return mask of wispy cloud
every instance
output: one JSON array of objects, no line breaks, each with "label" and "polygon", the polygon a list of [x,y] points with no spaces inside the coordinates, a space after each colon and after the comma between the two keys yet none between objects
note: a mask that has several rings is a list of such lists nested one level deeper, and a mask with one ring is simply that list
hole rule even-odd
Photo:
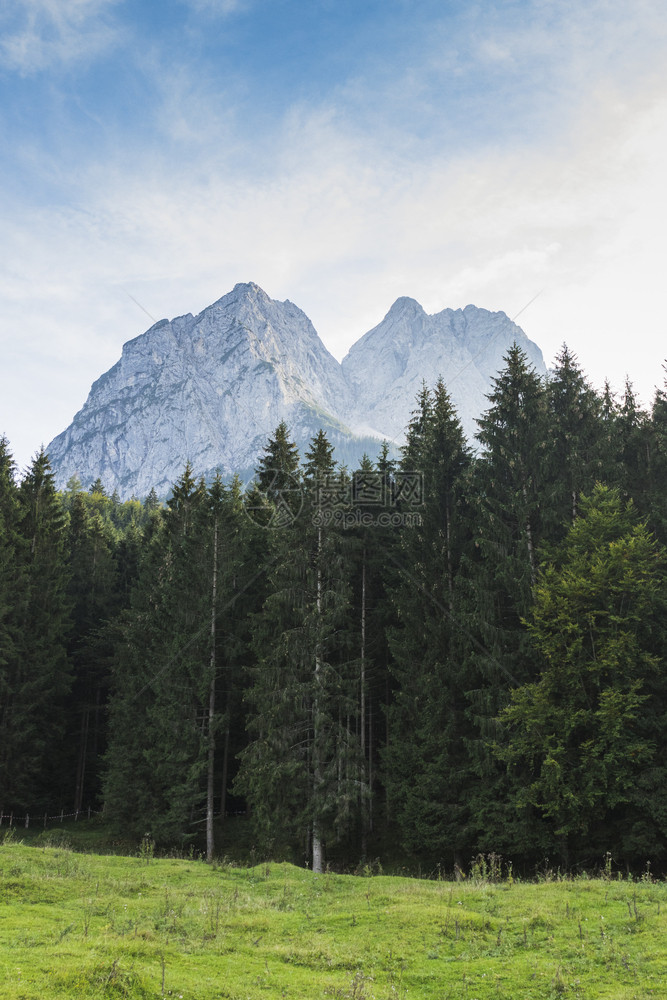
[{"label": "wispy cloud", "polygon": [[[667,104],[661,82],[667,17],[655,0],[630,5],[617,0],[578,6],[535,2],[525,4],[468,6],[455,22],[432,19],[427,33],[411,19],[401,52],[369,52],[367,65],[341,74],[333,85],[312,94],[286,92],[273,104],[263,105],[262,81],[245,78],[235,63],[219,78],[212,63],[199,64],[188,49],[164,51],[160,37],[141,50],[141,68],[151,103],[144,119],[110,124],[100,117],[90,150],[78,136],[76,171],[65,158],[34,143],[23,159],[36,182],[58,184],[58,201],[4,199],[4,237],[13,261],[0,275],[5,340],[0,389],[10,420],[0,427],[25,454],[67,426],[91,382],[117,359],[123,342],[146,329],[147,319],[200,310],[240,281],[255,280],[276,298],[291,298],[308,313],[331,350],[340,357],[357,337],[377,323],[398,295],[413,295],[430,311],[469,303],[514,314],[543,287],[545,291],[520,320],[550,360],[565,339],[595,379],[608,374],[619,384],[626,366],[640,369],[644,397],[661,377],[662,340],[654,318],[662,313],[663,234],[667,225],[664,178],[667,167]],[[113,5],[97,0],[67,4],[30,0],[20,25],[15,17],[6,39],[17,41],[13,67],[27,73],[44,64],[75,60],[88,32],[107,45],[117,29]],[[17,42],[34,32],[33,58]],[[626,334],[632,330],[634,351],[629,362]],[[243,11],[217,4],[220,15]],[[138,62],[138,40],[127,57]]]},{"label": "wispy cloud", "polygon": [[28,75],[49,69],[57,65],[70,64],[81,60],[90,61],[116,43],[120,35],[107,16],[119,0],[25,0],[21,3],[0,10],[0,27],[2,34],[0,41],[0,63],[7,69]]},{"label": "wispy cloud", "polygon": [[241,12],[249,10],[251,8],[253,0],[182,0],[183,3],[199,14],[204,14],[216,17],[224,17]]}]

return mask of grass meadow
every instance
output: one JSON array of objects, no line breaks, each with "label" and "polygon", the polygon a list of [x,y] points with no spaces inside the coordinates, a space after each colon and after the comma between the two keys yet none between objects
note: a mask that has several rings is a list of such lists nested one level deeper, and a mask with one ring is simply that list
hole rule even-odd
[{"label": "grass meadow", "polygon": [[667,996],[667,883],[648,877],[635,881],[615,876],[561,880],[548,873],[538,882],[520,882],[481,864],[460,882],[379,875],[316,874],[286,863],[267,863],[245,868],[222,864],[209,866],[197,859],[157,859],[148,845],[134,857],[77,853],[65,846],[29,846],[9,838],[0,845],[0,997],[4,1000],[46,1000],[50,998],[177,998],[181,1000],[289,1000],[321,998],[360,1000],[546,1000],[559,997],[634,1000]]}]

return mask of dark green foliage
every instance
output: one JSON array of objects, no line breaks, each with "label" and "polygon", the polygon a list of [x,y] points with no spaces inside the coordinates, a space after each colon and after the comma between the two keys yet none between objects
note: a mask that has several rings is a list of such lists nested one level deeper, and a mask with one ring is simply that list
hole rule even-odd
[{"label": "dark green foliage", "polygon": [[98,788],[99,755],[104,751],[104,707],[109,684],[111,648],[107,638],[100,633],[100,628],[119,611],[121,598],[119,591],[118,569],[114,553],[115,532],[112,524],[90,501],[89,495],[79,492],[72,497],[69,514],[68,561],[70,576],[68,590],[71,602],[71,629],[68,647],[69,657],[74,676],[72,691],[68,703],[68,721],[67,746],[71,761],[69,767],[74,776],[74,809],[78,810],[94,801]]},{"label": "dark green foliage", "polygon": [[465,636],[461,619],[462,612],[456,582],[462,553],[469,540],[469,517],[462,485],[471,461],[462,430],[443,383],[439,380],[433,394],[424,389],[418,399],[418,409],[410,425],[401,471],[418,473],[423,482],[424,494],[418,524],[401,526],[395,557],[399,569],[392,595],[398,621],[389,634],[394,661],[391,669],[396,687],[392,704],[388,707],[389,737],[384,753],[385,778],[390,804],[390,818],[397,826],[404,846],[412,853],[445,857],[450,864],[461,860],[461,851],[469,846],[469,818],[464,787],[470,777],[464,740],[470,729],[466,714],[466,679],[461,669]]},{"label": "dark green foliage", "polygon": [[[660,766],[661,785],[664,779],[659,740],[665,717],[665,683],[661,675],[665,649],[665,557],[629,505],[622,504],[618,491],[598,485],[590,498],[581,498],[581,514],[541,575],[527,627],[541,667],[538,679],[513,691],[511,704],[501,715],[506,736],[497,753],[519,774],[516,804],[538,809],[559,841],[566,863],[576,838],[602,834],[623,845],[644,828],[644,850],[664,849],[664,794],[659,784],[653,791],[653,802],[645,801],[641,810],[619,810],[620,806],[638,805],[636,787],[648,770]],[[620,828],[614,830],[614,818],[621,818]]]},{"label": "dark green foliage", "polygon": [[241,506],[238,482],[226,489],[218,477],[209,489],[194,479],[188,465],[174,488],[163,519],[155,526],[141,566],[130,609],[120,616],[115,627],[116,635],[111,741],[107,757],[105,801],[116,820],[139,835],[147,829],[160,844],[190,838],[204,816],[210,749],[215,767],[215,750],[228,730],[239,652],[234,614],[239,579]]},{"label": "dark green foliage", "polygon": [[544,532],[548,540],[561,539],[577,515],[580,495],[591,490],[602,472],[601,445],[602,427],[600,417],[600,401],[588,384],[573,354],[563,345],[547,383],[547,422],[548,444],[545,466],[545,482],[541,503]]},{"label": "dark green foliage", "polygon": [[348,865],[381,853],[387,843],[426,864],[466,865],[475,853],[495,851],[531,867],[547,855],[590,865],[610,849],[630,865],[667,860],[667,768],[662,755],[667,729],[665,658],[667,505],[667,393],[659,389],[650,415],[642,413],[629,383],[619,403],[608,389],[593,393],[570,351],[564,346],[548,379],[540,379],[515,345],[493,383],[475,454],[468,449],[443,382],[421,388],[398,468],[385,445],[375,463],[366,457],[352,473],[335,462],[331,438],[318,433],[300,461],[284,422],[271,437],[245,495],[238,482],[198,481],[187,466],[165,506],[152,491],[143,504],[107,496],[99,481],[84,491],[75,478],[57,495],[45,454],[39,455],[19,485],[6,440],[0,441],[0,810],[85,810],[102,791],[107,818],[126,836],[150,835],[163,846],[194,841],[211,857],[225,846],[225,812],[248,810],[253,845],[323,867],[326,859]]},{"label": "dark green foliage", "polygon": [[21,627],[22,612],[27,599],[27,582],[25,572],[25,543],[19,533],[19,511],[18,492],[15,480],[15,466],[5,437],[0,439],[0,799],[3,805],[12,805],[21,781],[14,783],[12,773],[16,764],[21,772],[25,765],[17,757],[15,712],[20,711],[19,672],[18,663],[22,638]]},{"label": "dark green foliage", "polygon": [[209,570],[206,559],[207,535],[203,530],[206,488],[193,479],[189,465],[174,487],[163,526],[152,537],[132,600],[132,607],[118,620],[117,629],[111,737],[104,800],[115,820],[139,834],[148,829],[158,842],[181,841],[188,831],[191,812],[202,796],[201,780],[205,761],[204,707],[207,703],[207,686],[209,618],[207,608]]},{"label": "dark green foliage", "polygon": [[348,569],[342,535],[330,522],[341,482],[334,469],[333,450],[323,432],[318,433],[305,457],[304,506],[298,518],[267,533],[269,560],[269,592],[261,615],[257,617],[253,640],[257,660],[247,698],[250,709],[248,727],[253,739],[244,753],[237,788],[248,796],[257,833],[267,843],[270,839],[302,845],[317,871],[322,868],[324,840],[335,841],[343,835],[351,819],[351,808],[357,800],[359,753],[355,728],[358,705],[352,686],[357,676],[343,626],[349,599]]},{"label": "dark green foliage", "polygon": [[41,451],[33,461],[17,492],[11,487],[11,470],[5,453],[2,490],[6,537],[16,588],[10,619],[11,639],[7,658],[2,709],[2,794],[5,802],[20,807],[35,807],[66,795],[63,739],[65,702],[71,683],[71,675],[66,646],[70,622],[70,603],[67,591],[69,574],[66,563],[66,524],[46,455]]}]

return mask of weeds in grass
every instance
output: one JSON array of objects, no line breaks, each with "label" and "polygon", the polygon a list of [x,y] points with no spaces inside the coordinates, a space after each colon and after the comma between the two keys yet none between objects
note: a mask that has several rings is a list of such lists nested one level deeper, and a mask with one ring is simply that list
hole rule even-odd
[{"label": "weeds in grass", "polygon": [[65,851],[72,851],[72,843],[68,831],[55,829],[42,831],[37,837],[35,843],[44,848],[56,848]]},{"label": "weeds in grass", "polygon": [[145,833],[141,841],[139,852],[139,856],[147,866],[154,859],[155,853],[155,842],[149,833]]},{"label": "weeds in grass", "polygon": [[221,868],[153,857],[147,869],[140,858],[108,858],[78,855],[72,877],[62,878],[72,853],[9,845],[0,863],[5,902],[0,930],[0,962],[3,1000],[147,1000],[182,996],[187,1000],[217,1000],[221,997],[309,1000],[316,995],[332,1000],[464,1000],[561,1000],[606,996],[624,1000],[660,995],[660,984],[667,975],[667,959],[661,946],[667,926],[664,903],[667,886],[654,878],[630,883],[608,878],[563,880],[560,884],[514,882],[510,893],[511,868],[497,855],[477,857],[465,882],[421,881],[392,876],[355,878],[328,872],[323,876],[288,865],[265,862],[253,869]]},{"label": "weeds in grass", "polygon": [[478,885],[489,882],[496,883],[502,881],[502,856],[493,852],[486,854],[479,853],[471,862],[469,878],[473,884]]}]

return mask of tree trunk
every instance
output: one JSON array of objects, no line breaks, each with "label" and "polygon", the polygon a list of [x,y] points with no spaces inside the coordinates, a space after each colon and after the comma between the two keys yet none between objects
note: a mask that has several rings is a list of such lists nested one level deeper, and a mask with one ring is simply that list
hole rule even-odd
[{"label": "tree trunk", "polygon": [[210,673],[208,719],[208,753],[207,776],[206,834],[207,848],[207,862],[212,862],[215,848],[213,823],[214,811],[214,780],[215,758],[215,692],[216,670],[216,654],[215,650],[216,634],[217,563],[218,559],[218,524],[216,516],[214,528],[211,606],[210,644]]},{"label": "tree trunk", "polygon": [[88,739],[90,712],[90,707],[87,701],[82,709],[81,728],[76,780],[74,809],[76,813],[81,810],[82,806],[84,782],[85,782],[86,765],[88,750]]},{"label": "tree trunk", "polygon": [[360,675],[360,744],[362,765],[361,786],[361,852],[365,858],[367,851],[367,811],[369,799],[369,792],[367,778],[368,771],[366,757],[366,549],[364,545],[362,556],[361,624]]},{"label": "tree trunk", "polygon": [[[525,522],[525,530],[530,569],[531,584],[535,586],[537,578],[536,563],[530,516],[526,513]],[[528,506],[528,497],[526,487],[524,483],[522,489],[525,505]]]},{"label": "tree trunk", "polygon": [[224,737],[222,771],[221,790],[220,821],[224,823],[226,812],[226,803],[228,776],[229,750],[230,736],[230,721],[229,714],[230,710],[228,704],[228,714]]},{"label": "tree trunk", "polygon": [[312,871],[321,873],[323,869],[323,847],[318,818],[321,776],[320,767],[319,696],[319,686],[321,682],[321,673],[319,639],[321,613],[322,609],[322,573],[320,564],[322,545],[322,537],[321,528],[318,528],[317,557],[317,588],[316,603],[318,618],[318,632],[315,651],[313,715],[313,812],[312,835]]}]

